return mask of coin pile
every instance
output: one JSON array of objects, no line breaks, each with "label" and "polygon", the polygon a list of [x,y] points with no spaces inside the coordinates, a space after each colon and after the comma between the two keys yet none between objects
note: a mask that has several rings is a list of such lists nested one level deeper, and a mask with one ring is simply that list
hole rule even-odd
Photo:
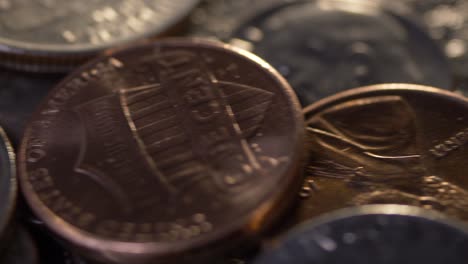
[{"label": "coin pile", "polygon": [[95,0],[67,2],[55,0],[0,0],[0,126],[0,173],[0,264],[137,264],[204,263],[224,264],[357,263],[389,264],[398,263],[460,264],[468,262],[468,158],[468,79],[467,61],[468,1],[382,0]]}]

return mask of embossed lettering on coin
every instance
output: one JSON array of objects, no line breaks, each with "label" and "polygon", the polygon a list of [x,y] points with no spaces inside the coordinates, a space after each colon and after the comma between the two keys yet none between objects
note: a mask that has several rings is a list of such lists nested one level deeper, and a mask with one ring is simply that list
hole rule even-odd
[{"label": "embossed lettering on coin", "polygon": [[[103,239],[134,243],[150,255],[164,254],[160,244],[181,242],[181,248],[191,247],[185,241],[203,242],[206,236],[216,236],[230,228],[239,228],[249,223],[251,215],[267,202],[282,196],[298,181],[297,174],[302,130],[298,104],[285,82],[263,63],[261,68],[258,60],[211,42],[174,40],[123,51],[91,63],[83,70],[74,74],[55,88],[43,103],[27,130],[21,154],[23,187],[29,202],[46,224],[61,235],[88,250],[99,250],[78,239],[81,235],[88,239]],[[79,228],[78,233],[72,235],[51,220],[56,217],[63,219],[64,225]],[[114,249],[118,254],[127,252],[121,249]],[[47,206],[47,211],[43,211],[39,205]]]},{"label": "embossed lettering on coin", "polygon": [[[310,149],[312,155],[309,165],[308,191],[306,196],[310,195],[311,199],[304,201],[303,213],[309,217],[322,212],[348,205],[358,205],[374,203],[394,203],[414,205],[435,209],[463,219],[468,219],[468,177],[465,176],[467,151],[464,131],[468,128],[467,118],[468,102],[460,97],[431,88],[401,84],[374,86],[355,90],[337,95],[331,99],[313,105],[306,109],[306,113],[309,136],[312,143]],[[327,201],[322,204],[313,202],[318,200]]]}]

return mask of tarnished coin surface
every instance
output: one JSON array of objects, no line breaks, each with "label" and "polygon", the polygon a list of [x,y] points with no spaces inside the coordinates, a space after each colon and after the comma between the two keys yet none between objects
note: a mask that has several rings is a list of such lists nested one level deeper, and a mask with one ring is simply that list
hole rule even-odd
[{"label": "tarnished coin surface", "polygon": [[255,53],[269,62],[285,76],[296,91],[302,104],[305,106],[325,97],[347,89],[378,83],[413,83],[429,85],[446,89],[451,88],[451,76],[447,61],[439,47],[426,32],[409,20],[382,7],[375,1],[319,0],[315,1],[291,1],[273,6],[258,14],[238,28],[231,41]]},{"label": "tarnished coin surface", "polygon": [[468,157],[468,100],[451,92],[428,87],[408,84],[385,84],[361,88],[341,93],[311,105],[304,110],[310,144],[310,157],[306,181],[302,194],[306,199],[302,201],[298,212],[297,221],[302,221],[328,211],[348,206],[380,203],[405,204],[434,209],[464,220],[468,220],[468,165],[466,161]]},{"label": "tarnished coin surface", "polygon": [[[37,249],[30,234],[28,233],[24,227],[19,227],[15,232],[13,237],[8,246],[5,250],[0,257],[0,262],[3,264],[39,264],[39,261]],[[61,264],[60,262],[56,264]]]},{"label": "tarnished coin surface", "polygon": [[162,32],[186,16],[198,2],[198,0],[94,0],[69,2],[60,0],[1,0],[0,5],[0,53],[1,63],[10,67],[38,71],[60,71],[67,70],[100,51],[104,50],[110,47],[124,44],[140,38],[152,36]]},{"label": "tarnished coin surface", "polygon": [[15,154],[10,142],[4,130],[0,126],[0,250],[4,248],[4,244],[2,240],[10,235],[8,228],[12,219],[14,209],[16,204],[17,190],[16,169]]},{"label": "tarnished coin surface", "polygon": [[304,129],[299,103],[286,81],[264,61],[249,53],[218,42],[189,39],[176,39],[163,41],[118,52],[90,63],[71,75],[53,89],[41,105],[26,130],[19,155],[21,186],[28,202],[39,218],[52,230],[86,256],[113,263],[145,263],[185,257],[186,254],[211,254],[237,240],[261,232],[295,198],[290,189],[299,189]]},{"label": "tarnished coin surface", "polygon": [[443,264],[447,263],[464,264],[468,258],[468,233],[466,227],[446,219],[441,215],[414,207],[395,205],[375,205],[342,210],[325,216],[301,226],[293,231],[275,248],[261,256],[253,263],[258,264],[298,264],[321,263],[380,264],[423,263],[432,264]]}]

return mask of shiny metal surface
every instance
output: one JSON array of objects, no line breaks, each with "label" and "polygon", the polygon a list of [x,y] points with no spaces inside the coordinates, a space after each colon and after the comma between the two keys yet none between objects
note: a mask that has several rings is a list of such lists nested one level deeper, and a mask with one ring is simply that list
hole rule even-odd
[{"label": "shiny metal surface", "polygon": [[468,95],[468,73],[466,70],[468,66],[468,1],[464,0],[403,0],[399,1],[381,1],[406,15],[418,20],[426,27],[432,38],[436,40],[443,50],[450,61],[452,71],[456,78],[455,89],[464,95]]},{"label": "shiny metal surface", "polygon": [[413,205],[437,210],[459,219],[468,220],[468,178],[465,174],[467,169],[468,113],[468,100],[453,93],[433,88],[407,84],[385,84],[356,89],[338,94],[307,107],[304,111],[308,128],[310,157],[306,182],[302,193],[305,198],[301,203],[294,221],[297,223],[326,212],[352,205],[379,204],[391,203]]},{"label": "shiny metal surface", "polygon": [[23,63],[30,70],[40,70],[44,67],[53,70],[60,70],[60,67],[69,67],[83,57],[88,57],[108,48],[125,44],[135,40],[155,35],[162,32],[178,22],[189,13],[199,0],[93,0],[81,1],[41,0],[1,0],[0,5],[0,54],[3,54],[3,64],[12,67],[21,68]]},{"label": "shiny metal surface", "polygon": [[371,84],[396,82],[424,84],[447,89],[451,88],[451,75],[447,60],[441,50],[425,31],[408,19],[384,8],[375,1],[318,0],[316,1],[291,1],[274,5],[259,11],[248,20],[240,20],[240,25],[233,35],[231,42],[255,53],[270,63],[286,77],[297,93],[301,103],[305,106],[327,96],[344,90]]},{"label": "shiny metal surface", "polygon": [[432,211],[424,210],[414,207],[395,205],[375,205],[344,209],[324,216],[305,224],[291,232],[280,244],[257,259],[254,264],[279,264],[338,263],[361,264],[390,264],[413,263],[442,264],[448,263],[461,264],[465,263],[468,258],[468,233],[466,227]]},{"label": "shiny metal surface", "polygon": [[21,186],[29,204],[46,226],[87,257],[112,263],[145,263],[179,261],[191,261],[202,255],[210,256],[222,251],[241,240],[255,238],[274,221],[296,196],[295,192],[299,189],[304,129],[299,103],[286,81],[265,62],[251,54],[218,42],[193,39],[174,39],[131,48],[100,58],[81,68],[56,86],[42,103],[26,130],[19,155]]},{"label": "shiny metal surface", "polygon": [[[5,239],[5,235],[9,237],[10,230],[6,230],[11,227],[9,226],[12,219],[16,204],[17,190],[16,167],[15,154],[10,142],[4,130],[0,127],[0,240]],[[6,241],[2,241],[0,247],[4,248]]]}]

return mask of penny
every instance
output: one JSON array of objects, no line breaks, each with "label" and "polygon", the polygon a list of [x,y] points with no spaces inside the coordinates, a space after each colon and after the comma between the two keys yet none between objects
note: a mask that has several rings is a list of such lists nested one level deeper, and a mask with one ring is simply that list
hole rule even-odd
[{"label": "penny", "polygon": [[311,105],[304,110],[308,132],[310,159],[308,165],[308,175],[301,194],[304,198],[298,210],[295,222],[300,222],[326,212],[348,206],[380,203],[405,204],[438,210],[459,219],[468,220],[468,178],[466,174],[468,153],[467,149],[468,135],[468,100],[451,92],[429,87],[406,84],[383,84],[346,91]]},{"label": "penny", "polygon": [[22,227],[17,229],[14,234],[14,238],[10,245],[6,250],[0,257],[0,262],[6,264],[39,264],[37,249],[29,233]]},{"label": "penny", "polygon": [[468,256],[468,233],[466,227],[445,218],[438,214],[417,208],[398,205],[373,205],[342,210],[305,224],[291,232],[277,247],[267,252],[256,260],[255,264],[323,263],[378,264],[416,263],[439,264],[449,263],[460,264],[465,263]]},{"label": "penny", "polygon": [[19,151],[20,177],[22,190],[34,212],[51,230],[75,248],[78,253],[95,260],[113,263],[143,263],[176,259],[180,262],[223,252],[239,241],[254,239],[275,220],[295,197],[292,193],[300,187],[300,176],[304,130],[303,119],[298,101],[286,81],[264,61],[249,53],[218,42],[190,39],[173,39],[127,49],[98,59],[81,68],[56,86],[41,104],[27,128]]},{"label": "penny", "polygon": [[0,127],[0,239],[1,243],[0,248],[4,247],[3,240],[11,235],[9,229],[10,226],[16,202],[17,190],[16,169],[15,154],[10,142],[4,130]]},{"label": "penny", "polygon": [[451,88],[451,76],[447,60],[441,50],[425,31],[410,20],[378,5],[376,1],[316,0],[318,1],[289,1],[289,3],[275,5],[258,14],[238,27],[231,41],[255,53],[269,62],[285,76],[297,93],[301,103],[305,106],[327,96],[344,90],[371,84],[386,83],[412,83],[429,85],[448,89]]},{"label": "penny", "polygon": [[115,46],[126,44],[135,40],[156,35],[165,31],[178,22],[190,12],[198,2],[198,0],[91,0],[84,2],[75,2],[71,3],[58,0],[0,0],[0,57],[4,66],[34,71],[67,71],[99,52]]}]

